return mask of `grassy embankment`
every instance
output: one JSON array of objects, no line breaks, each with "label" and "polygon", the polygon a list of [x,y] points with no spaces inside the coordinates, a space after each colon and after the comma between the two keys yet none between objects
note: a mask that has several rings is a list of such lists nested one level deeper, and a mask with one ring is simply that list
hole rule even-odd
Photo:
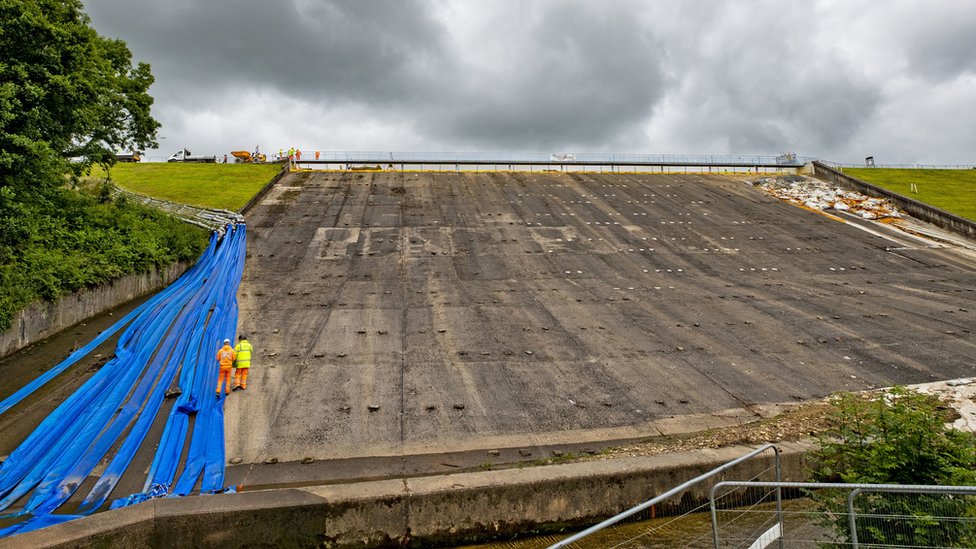
[{"label": "grassy embankment", "polygon": [[[844,168],[844,173],[900,194],[926,203],[971,220],[976,220],[976,170],[863,168]],[[918,193],[911,189],[911,183],[915,183]]]},{"label": "grassy embankment", "polygon": [[[77,190],[66,187],[0,188],[0,330],[9,329],[15,314],[37,299],[55,300],[64,294],[106,283],[126,275],[150,271],[177,261],[196,259],[207,244],[207,231],[177,220],[156,210],[121,199],[113,199],[99,190],[104,173],[96,171]],[[278,172],[280,165],[150,164],[119,164],[111,169],[112,179],[128,190],[176,202],[233,210],[239,209]]]},{"label": "grassy embankment", "polygon": [[[111,179],[122,188],[137,193],[169,201],[203,207],[225,209],[235,211],[241,208],[269,181],[281,170],[281,164],[192,164],[170,163],[133,163],[116,165],[110,169]],[[92,176],[98,178],[106,175],[101,170],[94,170]]]}]

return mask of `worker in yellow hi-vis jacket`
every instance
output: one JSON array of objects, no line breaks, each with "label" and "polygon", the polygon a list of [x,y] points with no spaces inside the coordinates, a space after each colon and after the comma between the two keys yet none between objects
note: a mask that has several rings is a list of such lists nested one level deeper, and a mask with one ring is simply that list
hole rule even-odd
[{"label": "worker in yellow hi-vis jacket", "polygon": [[235,347],[236,357],[234,364],[236,369],[235,372],[235,385],[233,390],[246,390],[248,373],[250,365],[253,347],[251,343],[247,340],[245,335],[241,334],[238,342]]}]

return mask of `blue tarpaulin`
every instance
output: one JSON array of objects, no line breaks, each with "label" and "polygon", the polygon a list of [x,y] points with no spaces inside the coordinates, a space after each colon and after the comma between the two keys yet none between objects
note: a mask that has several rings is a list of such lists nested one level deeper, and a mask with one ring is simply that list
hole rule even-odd
[{"label": "blue tarpaulin", "polygon": [[[215,398],[216,372],[215,354],[224,339],[234,339],[238,313],[236,296],[244,266],[246,243],[246,225],[229,225],[223,237],[214,234],[206,251],[194,266],[169,286],[56,366],[0,403],[1,414],[83,358],[106,339],[124,328],[113,357],[45,419],[0,466],[0,511],[11,510],[5,517],[19,517],[23,520],[0,531],[0,537],[32,530],[84,516],[102,508],[144,441],[160,410],[167,390],[176,383],[182,392],[170,411],[142,492],[114,500],[113,509],[155,497],[189,495],[199,486],[200,493],[223,492],[224,466],[223,398]],[[56,513],[60,506],[73,496],[99,463],[112,458],[74,515]]]}]

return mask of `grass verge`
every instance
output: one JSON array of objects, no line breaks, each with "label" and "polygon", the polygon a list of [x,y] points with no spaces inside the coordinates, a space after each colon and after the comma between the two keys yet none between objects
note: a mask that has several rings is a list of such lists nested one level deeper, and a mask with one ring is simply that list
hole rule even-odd
[{"label": "grass verge", "polygon": [[[132,163],[114,165],[109,172],[111,180],[124,189],[163,200],[202,207],[224,209],[236,211],[242,207],[281,170],[281,164],[205,164],[161,163]],[[94,169],[91,176],[99,180],[107,175],[100,169]]]},{"label": "grass verge", "polygon": [[[844,173],[900,194],[920,201],[971,220],[976,220],[976,170],[905,169],[881,168],[844,168]],[[912,189],[913,182],[917,190]]]}]

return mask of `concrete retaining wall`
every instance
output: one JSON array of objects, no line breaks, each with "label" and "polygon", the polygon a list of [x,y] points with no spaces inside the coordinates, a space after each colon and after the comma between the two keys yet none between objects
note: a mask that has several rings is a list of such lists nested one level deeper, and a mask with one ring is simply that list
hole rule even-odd
[{"label": "concrete retaining wall", "polygon": [[861,193],[872,197],[888,199],[899,208],[915,218],[931,223],[941,228],[961,235],[976,241],[976,222],[958,216],[935,207],[901,195],[845,174],[818,162],[812,162],[808,171],[818,178],[835,184],[843,188]]},{"label": "concrete retaining wall", "polygon": [[[441,544],[459,544],[563,528],[572,533],[633,506],[748,452],[749,448],[731,447],[651,456],[490,471],[325,486],[155,500],[124,509],[110,511],[5,540],[2,546],[19,547],[275,547],[420,547]],[[783,444],[782,449],[783,481],[806,480],[804,457],[811,447],[804,444]],[[772,452],[738,467],[717,480],[746,479],[771,466]],[[681,496],[682,503],[707,501],[710,484],[705,482]]]},{"label": "concrete retaining wall", "polygon": [[189,268],[192,262],[185,261],[172,264],[162,269],[147,273],[129,275],[93,289],[85,290],[68,295],[55,302],[43,301],[35,302],[29,305],[15,316],[11,328],[0,334],[0,356],[5,356],[86,319],[114,308],[131,300],[164,287],[176,279]]}]

